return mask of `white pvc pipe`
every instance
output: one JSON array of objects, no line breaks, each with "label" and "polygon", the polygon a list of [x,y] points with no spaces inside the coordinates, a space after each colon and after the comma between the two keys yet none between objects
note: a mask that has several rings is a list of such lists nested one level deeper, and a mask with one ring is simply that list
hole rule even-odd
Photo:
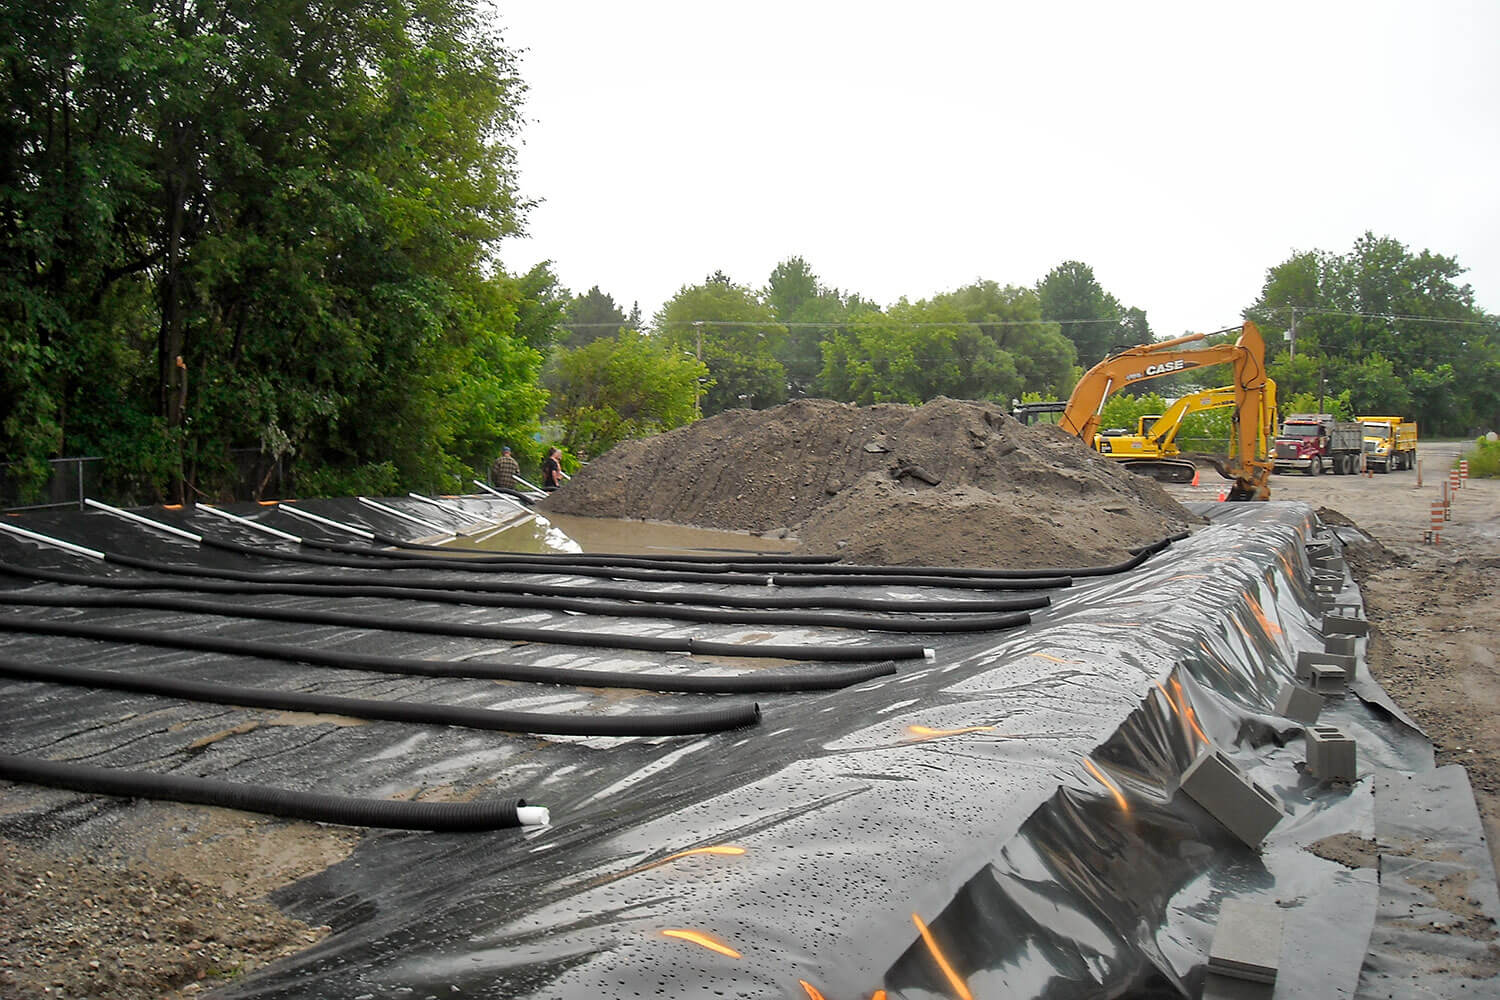
[{"label": "white pvc pipe", "polygon": [[101,560],[105,559],[105,554],[100,551],[88,548],[44,535],[0,521],[0,529],[29,539],[51,545],[72,553]]},{"label": "white pvc pipe", "polygon": [[244,526],[291,542],[300,544],[303,540],[295,535],[277,529],[208,505],[199,504],[197,509]]},{"label": "white pvc pipe", "polygon": [[374,541],[374,534],[364,529],[334,521],[298,508],[293,507],[286,503],[280,503],[277,509],[286,513],[369,540]]},{"label": "white pvc pipe", "polygon": [[545,493],[545,491],[533,484],[517,475],[512,478],[517,482],[518,482],[524,485],[534,492],[541,493]]},{"label": "white pvc pipe", "polygon": [[462,509],[453,504],[434,498],[421,495],[414,492],[408,492],[407,496],[412,499],[431,504],[448,513],[463,514]]},{"label": "white pvc pipe", "polygon": [[91,498],[85,498],[84,504],[126,520],[201,544],[202,540],[201,536],[162,522],[158,522],[140,515],[104,504]]},{"label": "white pvc pipe", "polygon": [[357,501],[379,511],[446,535],[452,536],[454,532],[448,528],[377,502],[362,496],[357,496]]},{"label": "white pvc pipe", "polygon": [[518,818],[522,826],[545,826],[550,824],[550,812],[547,807],[535,806],[521,806],[516,809]]},{"label": "white pvc pipe", "polygon": [[488,494],[495,497],[502,499],[516,506],[524,508],[526,505],[516,498],[501,492],[481,481],[477,480],[472,480],[474,485],[478,486]]}]

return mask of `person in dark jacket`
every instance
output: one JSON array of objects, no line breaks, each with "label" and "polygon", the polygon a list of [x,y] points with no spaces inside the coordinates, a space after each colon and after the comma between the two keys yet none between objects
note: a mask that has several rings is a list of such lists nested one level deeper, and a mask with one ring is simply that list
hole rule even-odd
[{"label": "person in dark jacket", "polygon": [[561,454],[560,448],[552,447],[547,454],[543,464],[543,489],[549,491],[555,490],[561,485],[563,480],[569,477],[562,471],[560,462]]}]

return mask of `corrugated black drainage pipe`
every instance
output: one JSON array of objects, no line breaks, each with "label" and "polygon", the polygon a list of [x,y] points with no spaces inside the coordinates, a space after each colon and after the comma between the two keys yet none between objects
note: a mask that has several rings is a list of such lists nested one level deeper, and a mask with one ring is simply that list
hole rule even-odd
[{"label": "corrugated black drainage pipe", "polygon": [[758,703],[745,703],[714,710],[648,715],[583,716],[507,711],[432,704],[343,697],[136,675],[60,665],[41,666],[5,658],[0,660],[0,674],[34,681],[141,693],[216,704],[340,715],[360,718],[518,733],[581,736],[613,736],[624,737],[702,735],[760,724],[761,714]]},{"label": "corrugated black drainage pipe", "polygon": [[133,560],[130,564],[108,555],[109,561],[174,576],[168,579],[75,574],[29,567],[0,560],[0,573],[29,579],[96,588],[189,591],[209,593],[270,593],[333,597],[372,597],[481,606],[518,606],[513,598],[548,597],[626,601],[636,604],[704,605],[717,608],[785,609],[823,607],[892,613],[907,612],[957,614],[979,614],[1040,609],[1051,604],[1049,595],[1034,593],[994,598],[934,599],[859,598],[842,596],[678,590],[656,591],[621,585],[562,585],[491,580],[405,579],[400,583],[372,580],[362,574],[312,574],[289,577],[272,573],[251,573]]},{"label": "corrugated black drainage pipe", "polygon": [[87,793],[203,804],[290,818],[347,825],[442,832],[471,832],[544,824],[551,819],[544,807],[528,806],[524,799],[459,803],[429,803],[356,798],[290,790],[211,779],[126,770],[0,754],[0,778]]},{"label": "corrugated black drainage pipe", "polygon": [[795,671],[758,670],[736,675],[668,674],[546,666],[485,660],[445,661],[369,654],[176,631],[97,625],[93,623],[0,615],[0,630],[178,649],[310,664],[316,666],[418,676],[474,678],[589,687],[622,688],[676,693],[735,694],[837,690],[898,672],[892,661],[845,668]]}]

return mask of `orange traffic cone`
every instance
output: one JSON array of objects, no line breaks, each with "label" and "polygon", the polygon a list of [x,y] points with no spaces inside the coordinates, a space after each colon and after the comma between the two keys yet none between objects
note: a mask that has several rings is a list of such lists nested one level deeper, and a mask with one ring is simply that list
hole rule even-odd
[{"label": "orange traffic cone", "polygon": [[1190,485],[1195,487],[1199,485],[1199,472],[1195,467],[1195,471]]},{"label": "orange traffic cone", "polygon": [[1226,499],[1226,495],[1224,491],[1220,491],[1217,497],[1217,502],[1224,502]]}]

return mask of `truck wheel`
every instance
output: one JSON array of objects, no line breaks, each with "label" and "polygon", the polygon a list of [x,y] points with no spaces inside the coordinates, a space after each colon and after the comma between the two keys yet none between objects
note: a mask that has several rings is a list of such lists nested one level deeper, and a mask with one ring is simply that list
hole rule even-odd
[{"label": "truck wheel", "polygon": [[1321,458],[1315,458],[1310,461],[1308,472],[1308,476],[1314,476],[1321,474]]}]

